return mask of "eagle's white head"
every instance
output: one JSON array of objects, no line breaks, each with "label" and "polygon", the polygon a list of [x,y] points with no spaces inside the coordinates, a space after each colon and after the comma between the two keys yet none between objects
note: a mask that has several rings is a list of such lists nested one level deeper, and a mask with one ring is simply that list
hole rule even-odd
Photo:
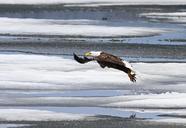
[{"label": "eagle's white head", "polygon": [[88,57],[96,57],[100,55],[101,53],[101,51],[89,51],[91,52],[87,52],[83,55],[85,56]]}]

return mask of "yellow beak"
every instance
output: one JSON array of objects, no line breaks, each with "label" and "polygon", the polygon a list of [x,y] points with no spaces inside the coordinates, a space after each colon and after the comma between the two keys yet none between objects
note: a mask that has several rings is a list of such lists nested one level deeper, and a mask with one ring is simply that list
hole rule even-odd
[{"label": "yellow beak", "polygon": [[87,56],[91,56],[91,54],[92,53],[88,52],[83,55]]}]

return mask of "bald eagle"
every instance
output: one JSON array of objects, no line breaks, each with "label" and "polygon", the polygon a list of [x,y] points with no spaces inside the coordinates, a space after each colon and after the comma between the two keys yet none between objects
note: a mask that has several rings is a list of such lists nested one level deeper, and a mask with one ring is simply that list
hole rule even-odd
[{"label": "bald eagle", "polygon": [[86,52],[84,55],[84,57],[79,57],[74,53],[73,52],[74,59],[78,62],[82,64],[92,61],[97,61],[97,62],[102,68],[106,68],[105,67],[117,69],[124,72],[128,74],[128,76],[132,82],[136,82],[136,75],[132,68],[132,67],[127,61],[123,60],[120,58],[111,54],[105,52],[99,51],[89,51],[91,52]]}]

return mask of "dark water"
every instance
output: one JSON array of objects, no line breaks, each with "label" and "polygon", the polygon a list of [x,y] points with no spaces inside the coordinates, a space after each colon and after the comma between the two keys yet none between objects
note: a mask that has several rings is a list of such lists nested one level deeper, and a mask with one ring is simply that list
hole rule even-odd
[{"label": "dark water", "polygon": [[85,43],[77,42],[60,42],[54,43],[56,42],[48,43],[24,43],[20,42],[22,43],[0,43],[0,51],[3,52],[12,52],[16,53],[17,52],[21,53],[36,54],[52,55],[67,56],[72,56],[73,52],[74,52],[82,56],[85,52],[94,50],[97,51],[104,51],[115,54],[116,55],[122,57],[128,58],[128,60],[133,61],[145,61],[145,59],[149,59],[149,61],[155,59],[160,62],[164,60],[164,62],[177,61],[184,62],[186,58],[186,46],[180,45],[165,45],[145,44],[135,44],[115,43],[117,44],[111,43],[95,43],[83,42]]}]

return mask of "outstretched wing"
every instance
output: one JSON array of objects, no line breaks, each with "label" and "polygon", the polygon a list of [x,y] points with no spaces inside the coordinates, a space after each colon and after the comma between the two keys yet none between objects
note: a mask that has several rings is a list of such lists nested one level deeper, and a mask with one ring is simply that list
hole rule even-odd
[{"label": "outstretched wing", "polygon": [[108,53],[104,52],[103,51],[100,55],[95,58],[96,60],[103,63],[107,63],[108,65],[108,63],[113,64],[115,64],[123,66],[124,64],[122,60],[123,59],[121,59],[118,57]]},{"label": "outstretched wing", "polygon": [[73,52],[74,59],[78,62],[82,64],[89,62],[94,60],[95,59],[90,59],[84,56],[85,57],[79,57],[74,53]]}]

